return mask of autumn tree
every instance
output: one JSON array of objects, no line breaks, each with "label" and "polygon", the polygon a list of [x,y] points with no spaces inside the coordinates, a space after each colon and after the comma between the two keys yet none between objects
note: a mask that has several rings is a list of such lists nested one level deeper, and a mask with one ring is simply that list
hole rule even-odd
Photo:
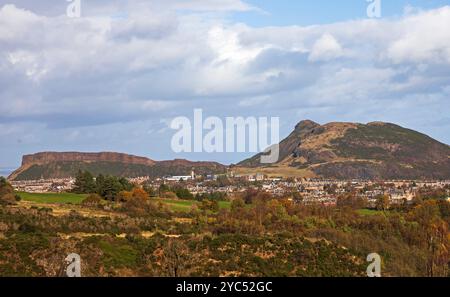
[{"label": "autumn tree", "polygon": [[390,203],[390,198],[388,195],[384,194],[385,195],[380,195],[376,197],[376,209],[384,211],[389,209]]},{"label": "autumn tree", "polygon": [[233,199],[231,203],[231,210],[232,212],[236,212],[240,210],[245,208],[245,203],[243,199],[238,197],[238,198]]},{"label": "autumn tree", "polygon": [[450,255],[450,243],[448,235],[449,231],[448,224],[441,218],[441,210],[436,200],[429,200],[417,206],[411,211],[410,216],[419,223],[420,229],[426,240],[425,244],[428,252],[427,263],[427,276],[431,277],[436,276],[448,276],[449,270],[448,264]]},{"label": "autumn tree", "polygon": [[121,202],[126,202],[131,200],[132,198],[132,192],[128,191],[121,191],[117,194],[116,199],[116,201]]},{"label": "autumn tree", "polygon": [[147,192],[141,188],[139,187],[135,187],[132,191],[131,193],[132,199],[137,199],[145,202],[149,200],[149,196]]}]

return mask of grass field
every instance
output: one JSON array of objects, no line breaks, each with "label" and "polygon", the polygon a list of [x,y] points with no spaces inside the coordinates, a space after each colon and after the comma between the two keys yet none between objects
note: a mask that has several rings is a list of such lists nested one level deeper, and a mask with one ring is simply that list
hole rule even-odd
[{"label": "grass field", "polygon": [[33,193],[19,192],[18,195],[25,201],[29,201],[39,203],[61,203],[65,204],[70,203],[75,204],[79,204],[85,199],[87,195],[83,194],[65,193]]},{"label": "grass field", "polygon": [[[179,200],[173,199],[155,198],[151,198],[156,201],[161,202],[166,205],[173,211],[178,211],[182,212],[183,211],[187,212],[191,210],[193,205],[200,205],[200,202],[191,200]],[[219,208],[222,209],[226,209],[230,208],[231,203],[228,201],[219,201]]]},{"label": "grass field", "polygon": [[[79,204],[86,198],[87,194],[61,193],[32,193],[20,192],[19,195],[24,201],[28,201],[37,203],[50,204],[65,204],[70,203],[75,204]],[[169,207],[173,211],[186,212],[190,211],[193,205],[195,204],[199,205],[201,203],[197,201],[187,200],[169,199],[157,198],[150,198],[154,201],[161,202]],[[230,208],[231,203],[227,201],[219,201],[219,208]]]}]

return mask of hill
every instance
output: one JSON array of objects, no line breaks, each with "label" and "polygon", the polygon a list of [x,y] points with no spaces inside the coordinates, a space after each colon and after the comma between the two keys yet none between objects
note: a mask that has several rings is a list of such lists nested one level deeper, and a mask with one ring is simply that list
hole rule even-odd
[{"label": "hill", "polygon": [[193,169],[197,174],[209,174],[226,172],[226,166],[215,162],[193,162],[186,160],[155,161],[147,158],[125,154],[109,152],[93,153],[67,152],[43,152],[35,154],[23,156],[21,167],[12,173],[9,177],[10,180],[29,180],[73,177],[80,169],[89,171],[95,175],[101,174],[128,177],[138,177],[142,176],[159,177],[170,175],[189,175]]},{"label": "hill", "polygon": [[239,163],[237,169],[244,170],[257,169],[275,174],[279,172],[297,172],[299,175],[343,179],[450,179],[450,147],[433,139],[426,135],[391,123],[373,122],[368,124],[350,123],[330,123],[322,125],[306,119],[297,124],[293,132],[286,138],[280,142],[280,157],[278,163],[268,166],[260,163],[260,154]]}]

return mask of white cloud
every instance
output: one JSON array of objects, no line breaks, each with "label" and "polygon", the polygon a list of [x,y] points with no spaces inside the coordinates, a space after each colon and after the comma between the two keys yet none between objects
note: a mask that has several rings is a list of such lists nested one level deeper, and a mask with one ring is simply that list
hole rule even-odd
[{"label": "white cloud", "polygon": [[[19,135],[20,131],[9,127],[31,122],[42,127],[49,135],[52,128],[74,129],[99,126],[125,124],[133,126],[133,122],[154,118],[170,118],[175,112],[189,114],[195,106],[226,115],[237,113],[276,113],[292,125],[299,120],[298,114],[320,119],[349,120],[366,117],[367,121],[376,120],[378,115],[393,115],[401,109],[387,110],[392,106],[406,109],[398,118],[417,113],[424,108],[421,100],[433,100],[433,111],[438,111],[437,104],[448,107],[448,95],[443,95],[450,86],[450,6],[427,11],[414,11],[396,19],[356,20],[333,24],[304,27],[297,26],[256,28],[243,24],[237,24],[227,17],[226,12],[256,9],[239,0],[149,1],[118,1],[100,2],[85,7],[86,15],[79,19],[71,19],[56,11],[46,14],[43,7],[52,5],[44,0],[41,8],[35,1],[21,2],[28,10],[11,5],[0,6],[0,125],[8,124],[8,130]],[[437,120],[445,115],[431,116],[431,111],[424,114]],[[124,11],[122,18],[110,17]],[[77,138],[84,138],[86,133],[80,133]]]},{"label": "white cloud", "polygon": [[246,107],[256,106],[264,103],[268,101],[270,101],[271,97],[269,96],[258,96],[256,97],[246,98],[242,100],[239,102],[239,106]]},{"label": "white cloud", "polygon": [[326,33],[320,37],[314,44],[311,51],[309,58],[310,61],[326,61],[337,58],[342,56],[343,50],[339,42],[330,34]]},{"label": "white cloud", "polygon": [[440,9],[426,12],[421,12],[416,15],[411,15],[400,21],[398,25],[403,34],[397,39],[392,41],[389,45],[386,51],[386,57],[397,63],[407,62],[420,63],[436,63],[443,62],[450,63],[450,29],[450,7],[448,6]]}]

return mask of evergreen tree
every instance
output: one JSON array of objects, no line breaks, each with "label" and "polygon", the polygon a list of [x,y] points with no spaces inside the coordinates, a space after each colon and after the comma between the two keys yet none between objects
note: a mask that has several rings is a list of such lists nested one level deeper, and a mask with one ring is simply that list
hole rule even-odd
[{"label": "evergreen tree", "polygon": [[96,189],[96,186],[93,175],[89,172],[87,171],[83,171],[79,170],[77,174],[73,190],[73,192],[80,194],[86,194],[95,193]]}]

